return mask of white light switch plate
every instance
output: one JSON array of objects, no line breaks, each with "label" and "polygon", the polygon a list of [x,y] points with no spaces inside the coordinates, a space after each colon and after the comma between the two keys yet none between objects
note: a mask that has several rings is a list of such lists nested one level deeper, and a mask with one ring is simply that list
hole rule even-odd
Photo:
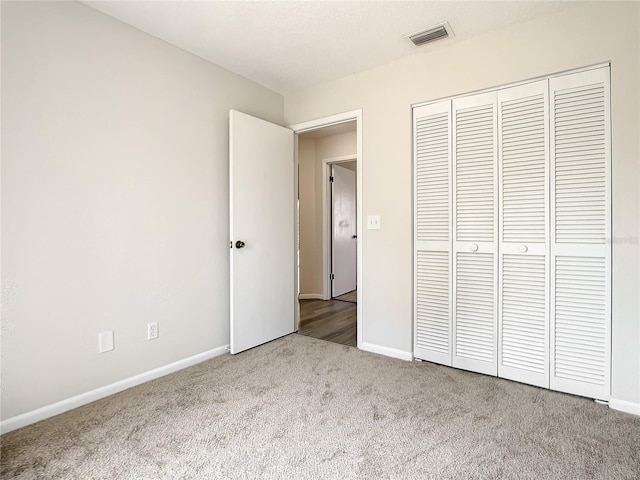
[{"label": "white light switch plate", "polygon": [[367,218],[367,229],[380,229],[381,227],[381,222],[380,215],[368,215]]},{"label": "white light switch plate", "polygon": [[99,353],[103,353],[114,349],[114,341],[113,330],[109,331],[103,332],[99,334]]}]

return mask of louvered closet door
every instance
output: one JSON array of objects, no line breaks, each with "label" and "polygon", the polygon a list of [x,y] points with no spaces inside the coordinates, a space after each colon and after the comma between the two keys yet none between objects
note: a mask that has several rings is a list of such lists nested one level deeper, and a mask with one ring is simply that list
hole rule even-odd
[{"label": "louvered closet door", "polygon": [[450,175],[451,139],[450,100],[420,107],[414,109],[414,256],[414,357],[451,366],[451,237],[450,212],[451,198]]},{"label": "louvered closet door", "polygon": [[498,220],[497,216],[498,192],[496,184],[497,171],[497,91],[453,100],[453,187],[454,191],[453,214],[453,269],[454,275],[453,294],[453,366],[490,375],[497,375],[497,270]]},{"label": "louvered closet door", "polygon": [[611,160],[609,67],[550,79],[551,110],[552,230],[551,261],[551,374],[550,383],[552,389],[599,399],[608,400],[610,392],[610,373],[611,300],[610,296],[611,260],[611,244],[610,164]]},{"label": "louvered closet door", "polygon": [[546,80],[498,91],[499,113],[499,142],[500,256],[499,265],[498,376],[547,388],[549,387],[549,367],[548,252],[549,217],[548,202],[548,81]]}]

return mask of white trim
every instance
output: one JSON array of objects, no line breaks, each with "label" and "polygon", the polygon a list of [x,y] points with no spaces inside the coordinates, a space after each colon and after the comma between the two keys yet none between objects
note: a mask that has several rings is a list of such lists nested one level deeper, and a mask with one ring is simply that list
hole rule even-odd
[{"label": "white trim", "polygon": [[294,332],[299,331],[300,317],[300,306],[299,299],[303,297],[300,296],[300,286],[299,269],[300,253],[299,249],[300,241],[300,231],[299,226],[300,222],[299,199],[299,165],[297,151],[298,153],[298,136],[294,132],[293,136],[294,142],[293,160],[294,168],[293,178],[294,178],[294,229],[294,290],[293,294],[294,308]]},{"label": "white trim", "polygon": [[350,111],[341,113],[292,125],[288,127],[298,134],[305,133],[303,132],[312,131],[321,128],[348,122],[355,120],[361,120],[362,109]]},{"label": "white trim", "polygon": [[609,61],[575,69],[570,69],[546,75],[539,76],[524,80],[507,84],[494,86],[483,89],[463,93],[412,104],[411,107],[416,108],[445,100],[454,99],[471,95],[491,92],[535,82],[542,80],[549,79],[570,74],[579,73],[583,72],[611,66],[611,62]]},{"label": "white trim", "polygon": [[362,343],[360,349],[370,352],[406,361],[413,361],[413,356],[412,352],[400,350],[392,348],[374,344],[368,343]]},{"label": "white trim", "polygon": [[[331,243],[331,225],[329,212],[331,208],[330,201],[330,182],[327,181],[330,174],[331,165],[357,160],[357,155],[352,154],[331,158],[323,159],[321,167],[322,183],[322,259],[323,265],[322,269],[323,281],[323,299],[328,301],[331,297],[331,280],[329,276],[331,272],[331,253],[330,249]],[[356,203],[358,202],[357,193],[356,191]]]},{"label": "white trim", "polygon": [[631,402],[612,398],[610,398],[609,403],[609,408],[620,411],[635,415],[640,416],[640,403]]},{"label": "white trim", "polygon": [[[362,273],[363,241],[363,146],[362,136],[363,128],[362,109],[358,109],[347,112],[296,124],[289,127],[297,134],[336,124],[344,123],[355,120],[357,141],[356,155],[357,169],[356,173],[357,177],[357,236],[358,240],[357,249],[357,277],[358,281],[357,300],[358,307],[357,312],[357,347],[362,348],[364,310],[362,299],[364,287],[364,281]],[[295,161],[298,165],[297,152],[296,148]],[[296,231],[299,231],[299,226],[296,222]],[[296,173],[296,183],[298,180],[298,173]]]},{"label": "white trim", "polygon": [[75,396],[5,420],[0,422],[0,432],[3,434],[71,410],[120,392],[127,389],[167,375],[218,356],[227,353],[229,346],[225,345],[169,364],[113,383]]},{"label": "white trim", "polygon": [[321,293],[314,293],[304,294],[300,293],[298,297],[300,300],[311,299],[318,299],[325,300],[324,295]]}]

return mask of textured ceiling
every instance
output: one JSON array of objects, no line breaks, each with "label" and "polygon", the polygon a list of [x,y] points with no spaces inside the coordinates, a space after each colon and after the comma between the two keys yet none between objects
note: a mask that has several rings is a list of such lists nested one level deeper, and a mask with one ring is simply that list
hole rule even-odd
[{"label": "textured ceiling", "polygon": [[[452,43],[571,6],[578,2],[558,1],[446,1],[328,1],[103,1],[85,0],[86,4],[150,34],[276,91],[284,94],[367,69],[428,49],[439,48]],[[403,36],[445,22],[449,23],[456,37],[419,47],[412,46]]]}]

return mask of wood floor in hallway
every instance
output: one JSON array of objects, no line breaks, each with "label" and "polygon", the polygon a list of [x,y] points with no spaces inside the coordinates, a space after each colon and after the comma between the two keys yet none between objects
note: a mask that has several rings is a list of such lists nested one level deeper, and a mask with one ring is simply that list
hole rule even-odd
[{"label": "wood floor in hallway", "polygon": [[356,347],[357,337],[357,304],[336,300],[313,300],[300,300],[300,321],[298,333],[304,335],[337,343]]}]

